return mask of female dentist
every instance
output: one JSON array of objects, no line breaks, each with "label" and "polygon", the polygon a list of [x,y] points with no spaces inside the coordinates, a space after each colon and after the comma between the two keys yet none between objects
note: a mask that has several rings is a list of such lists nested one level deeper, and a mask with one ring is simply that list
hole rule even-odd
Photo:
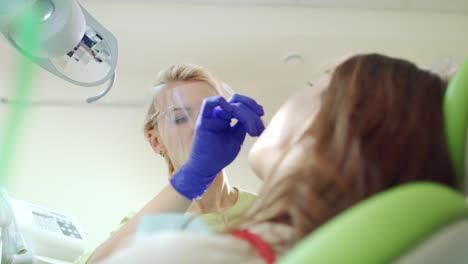
[{"label": "female dentist", "polygon": [[[264,115],[263,108],[252,99],[241,95],[235,95],[228,101],[223,99],[220,86],[208,71],[199,66],[188,64],[182,64],[167,68],[158,74],[158,83],[153,89],[148,106],[144,129],[146,137],[154,151],[166,159],[170,175],[169,184],[144,207],[92,253],[88,261],[81,257],[78,263],[97,263],[116,251],[135,231],[142,215],[164,213],[181,213],[186,212],[197,215],[213,229],[220,230],[243,213],[255,199],[254,195],[230,186],[223,169],[233,161],[239,152],[247,134],[257,138],[265,129],[260,117]],[[200,128],[194,133],[196,125]]]}]

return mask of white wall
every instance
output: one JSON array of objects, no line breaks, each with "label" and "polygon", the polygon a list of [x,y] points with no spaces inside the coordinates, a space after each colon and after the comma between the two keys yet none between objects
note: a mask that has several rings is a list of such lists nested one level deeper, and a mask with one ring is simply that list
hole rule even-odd
[{"label": "white wall", "polygon": [[[106,99],[112,101],[142,101],[158,70],[169,64],[184,61],[193,61],[210,67],[224,80],[241,92],[252,96],[265,105],[267,121],[289,95],[317,76],[325,66],[338,56],[356,51],[377,51],[410,59],[422,64],[429,64],[438,56],[453,55],[463,57],[468,53],[467,15],[457,14],[385,12],[381,11],[333,10],[281,7],[226,7],[131,4],[122,3],[110,5],[88,1],[85,6],[118,37],[120,48],[119,74],[116,86]],[[12,196],[67,213],[77,217],[85,229],[91,248],[106,237],[128,211],[137,209],[157,193],[166,183],[166,169],[162,161],[146,144],[141,134],[142,108],[106,108],[84,106],[72,107],[37,106],[28,108],[19,138],[7,187]],[[37,68],[32,97],[35,101],[52,99],[79,101],[99,90],[91,88],[82,88],[69,85]],[[0,43],[0,96],[12,96],[18,56],[4,43]],[[253,140],[249,139],[239,158],[228,170],[231,181],[237,186],[255,192],[261,185],[247,165],[246,156]],[[287,52],[299,52],[304,56],[305,64],[284,66],[280,60]],[[9,107],[0,104],[0,131],[4,132],[4,126]]]}]

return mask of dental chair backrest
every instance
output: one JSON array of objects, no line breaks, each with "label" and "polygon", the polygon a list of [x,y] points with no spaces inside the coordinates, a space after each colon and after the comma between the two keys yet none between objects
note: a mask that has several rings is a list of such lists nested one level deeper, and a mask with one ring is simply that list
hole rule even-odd
[{"label": "dental chair backrest", "polygon": [[446,138],[449,154],[457,178],[465,194],[468,195],[468,120],[468,58],[461,66],[450,81],[449,85],[444,98],[444,115]]},{"label": "dental chair backrest", "polygon": [[[391,262],[402,263],[465,263],[468,259],[468,204],[465,197],[462,193],[436,183],[421,182],[403,185],[375,195],[338,215],[312,233],[292,249],[279,263],[283,264],[306,263],[387,263]],[[444,114],[447,143],[450,158],[458,181],[466,194],[468,182],[468,74],[468,59],[451,79],[444,100]]]}]

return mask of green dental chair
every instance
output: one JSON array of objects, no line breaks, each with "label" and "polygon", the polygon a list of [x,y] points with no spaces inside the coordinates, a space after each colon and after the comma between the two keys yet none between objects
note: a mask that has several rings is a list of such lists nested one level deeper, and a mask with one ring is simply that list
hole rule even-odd
[{"label": "green dental chair", "polygon": [[[373,196],[340,214],[319,228],[299,243],[280,260],[280,264],[376,263],[468,263],[468,203],[463,193],[435,183],[422,182],[404,185]],[[467,59],[451,80],[444,99],[444,113],[447,143],[453,168],[466,196],[468,192],[468,61]]]}]

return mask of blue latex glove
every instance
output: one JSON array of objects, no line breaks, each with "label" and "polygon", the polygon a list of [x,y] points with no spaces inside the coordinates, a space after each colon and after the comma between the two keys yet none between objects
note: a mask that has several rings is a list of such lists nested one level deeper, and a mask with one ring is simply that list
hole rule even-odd
[{"label": "blue latex glove", "polygon": [[[192,149],[188,161],[174,175],[170,180],[173,187],[182,195],[191,200],[199,199],[208,188],[219,172],[233,161],[239,153],[247,133],[254,137],[259,136],[265,129],[260,117],[264,115],[263,108],[252,99],[248,97],[239,95],[235,95],[228,103],[223,97],[218,96],[206,98],[203,103],[200,113],[197,119]],[[236,119],[237,123],[231,127],[231,119]]]}]

